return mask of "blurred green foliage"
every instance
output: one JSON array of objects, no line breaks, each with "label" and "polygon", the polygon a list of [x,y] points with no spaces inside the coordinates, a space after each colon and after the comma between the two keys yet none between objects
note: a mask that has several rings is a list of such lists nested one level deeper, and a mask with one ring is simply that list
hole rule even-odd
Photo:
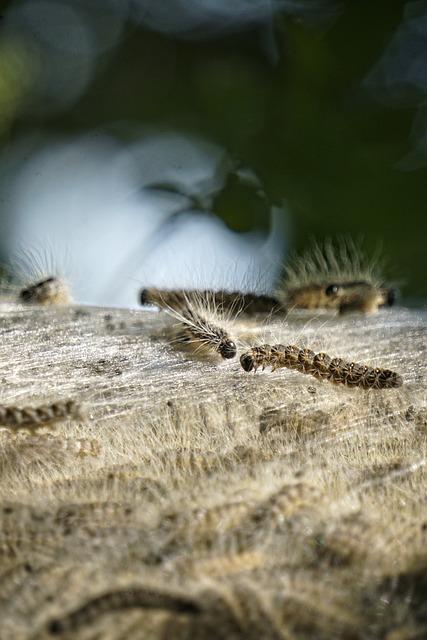
[{"label": "blurred green foliage", "polygon": [[[0,60],[0,135],[5,142],[35,129],[50,133],[79,134],[83,132],[108,131],[125,140],[137,139],[146,130],[176,130],[200,135],[223,146],[235,160],[255,170],[271,203],[286,202],[292,216],[290,246],[300,251],[312,236],[320,238],[342,234],[363,237],[371,250],[381,242],[390,266],[388,275],[402,285],[406,296],[425,297],[427,293],[425,270],[427,168],[401,172],[395,165],[411,148],[409,137],[415,109],[394,109],[376,102],[360,86],[399,24],[405,2],[389,0],[348,0],[338,21],[325,34],[282,16],[276,20],[275,28],[280,61],[273,65],[263,48],[263,33],[260,29],[207,42],[184,42],[129,25],[115,53],[101,60],[90,88],[73,108],[56,116],[25,109],[27,79],[24,60],[18,50],[6,52],[12,62]],[[252,195],[230,178],[222,194],[217,198],[215,211],[235,230],[246,230],[269,225],[264,199]],[[15,84],[10,81],[13,65],[20,67]]]}]

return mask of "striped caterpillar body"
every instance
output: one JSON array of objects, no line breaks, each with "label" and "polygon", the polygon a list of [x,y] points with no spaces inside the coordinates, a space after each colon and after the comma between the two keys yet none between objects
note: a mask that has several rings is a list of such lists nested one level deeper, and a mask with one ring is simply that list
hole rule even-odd
[{"label": "striped caterpillar body", "polygon": [[140,304],[144,306],[147,305],[153,305],[162,308],[184,308],[188,303],[188,299],[197,298],[204,299],[212,301],[216,308],[223,310],[236,311],[245,314],[280,312],[284,313],[286,310],[281,304],[277,297],[252,293],[232,292],[220,290],[219,291],[207,290],[165,290],[153,288],[146,288],[141,291],[140,296]]},{"label": "striped caterpillar body", "polygon": [[0,405],[0,425],[13,430],[27,429],[31,432],[35,432],[39,428],[44,427],[61,420],[73,418],[77,419],[81,417],[80,408],[78,404],[72,400],[60,401],[47,405],[36,407],[27,407],[21,408],[13,406],[6,406]]},{"label": "striped caterpillar body", "polygon": [[196,352],[203,349],[209,352],[216,352],[224,359],[230,359],[236,356],[237,350],[235,342],[231,339],[226,330],[206,319],[191,307],[188,304],[185,308],[178,310],[171,308],[169,311],[172,316],[178,319],[179,323],[178,330],[174,343],[186,346],[193,348]]},{"label": "striped caterpillar body", "polygon": [[106,593],[91,600],[62,618],[51,620],[48,624],[48,630],[51,635],[60,635],[77,630],[83,626],[90,623],[100,616],[111,611],[118,611],[133,608],[157,609],[184,614],[195,614],[200,613],[200,608],[197,602],[189,597],[175,593],[140,587]]},{"label": "striped caterpillar body", "polygon": [[19,300],[26,304],[53,305],[65,305],[71,303],[71,295],[64,281],[56,277],[49,277],[22,289],[19,294]]},{"label": "striped caterpillar body", "polygon": [[309,374],[319,379],[366,389],[386,389],[400,387],[403,383],[401,376],[391,370],[378,368],[372,368],[362,364],[350,363],[340,358],[332,358],[324,353],[315,354],[311,349],[300,349],[293,345],[279,345],[264,345],[253,348],[241,356],[240,360],[242,368],[248,372],[269,366],[274,370],[281,368],[287,368],[294,369],[302,373]]}]

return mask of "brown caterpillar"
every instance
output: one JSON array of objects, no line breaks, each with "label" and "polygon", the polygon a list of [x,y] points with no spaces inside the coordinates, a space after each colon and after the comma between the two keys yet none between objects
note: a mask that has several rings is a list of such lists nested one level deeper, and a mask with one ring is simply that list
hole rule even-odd
[{"label": "brown caterpillar", "polygon": [[[61,276],[65,269],[57,264],[54,248],[48,245],[43,247],[29,247],[22,249],[10,260],[10,264],[4,268],[4,276],[1,282],[1,288],[6,294],[11,293],[20,303],[49,306],[70,304],[72,300],[71,292],[65,278]],[[61,254],[61,258],[66,259],[67,254]]]},{"label": "brown caterpillar", "polygon": [[287,300],[290,307],[306,309],[336,309],[341,313],[352,311],[360,311],[366,313],[375,313],[380,306],[393,306],[396,295],[394,289],[378,288],[365,281],[351,281],[353,282],[335,283],[326,285],[316,284],[293,288],[287,290]]},{"label": "brown caterpillar", "polygon": [[53,305],[64,305],[68,304],[72,301],[70,293],[65,282],[59,278],[51,276],[22,289],[19,293],[19,300],[26,304]]},{"label": "brown caterpillar", "polygon": [[[235,342],[231,339],[226,330],[214,322],[207,318],[207,314],[215,316],[216,309],[212,300],[201,296],[196,296],[193,298],[185,295],[182,306],[175,301],[170,307],[165,304],[165,310],[178,321],[177,331],[175,337],[172,342],[179,345],[193,349],[196,353],[200,355],[204,352],[208,354],[217,353],[224,359],[235,358],[237,351]],[[212,307],[213,314],[210,312]]]},{"label": "brown caterpillar", "polygon": [[249,314],[279,312],[285,313],[286,311],[277,297],[247,292],[248,293],[237,292],[205,290],[165,290],[153,288],[147,288],[140,291],[140,305],[152,305],[162,308],[181,308],[185,307],[189,298],[204,298],[212,301],[217,308],[230,311],[237,309],[242,313]]},{"label": "brown caterpillar", "polygon": [[395,289],[386,287],[377,273],[377,268],[374,259],[370,264],[359,247],[350,239],[333,242],[329,239],[319,244],[315,244],[304,253],[290,261],[284,270],[284,277],[277,297],[285,300],[289,307],[308,309],[333,309],[343,313],[349,311],[376,312],[380,306],[392,306],[397,298]]},{"label": "brown caterpillar", "polygon": [[339,384],[367,389],[384,389],[400,387],[403,383],[402,376],[388,369],[372,368],[365,365],[349,362],[339,358],[332,358],[325,353],[315,354],[311,349],[300,349],[296,346],[292,345],[285,346],[280,344],[271,346],[266,344],[252,349],[241,356],[240,361],[242,368],[247,372],[271,366],[273,371],[280,368],[287,368],[294,369],[302,373],[309,374],[319,379],[326,380]]},{"label": "brown caterpillar", "polygon": [[60,635],[77,629],[92,622],[99,616],[109,612],[133,608],[158,609],[184,614],[198,614],[201,610],[197,602],[190,597],[177,593],[141,587],[132,588],[105,593],[92,599],[82,606],[61,618],[51,620],[48,624],[48,632],[52,635]]},{"label": "brown caterpillar", "polygon": [[73,400],[55,402],[51,404],[37,407],[27,407],[21,408],[13,406],[6,406],[0,405],[0,425],[13,430],[18,430],[25,429],[33,433],[38,429],[64,419],[77,419],[81,418],[81,407]]},{"label": "brown caterpillar", "polygon": [[224,329],[210,322],[191,309],[187,308],[182,314],[182,330],[178,333],[177,342],[181,343],[196,346],[196,349],[204,347],[217,352],[225,359],[230,359],[236,357],[237,349],[235,343]]}]

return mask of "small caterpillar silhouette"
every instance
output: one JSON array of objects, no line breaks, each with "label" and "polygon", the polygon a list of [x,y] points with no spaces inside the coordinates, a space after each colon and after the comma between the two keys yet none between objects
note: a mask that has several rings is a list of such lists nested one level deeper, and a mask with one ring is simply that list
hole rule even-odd
[{"label": "small caterpillar silhouette", "polygon": [[315,354],[311,349],[301,349],[293,345],[265,345],[251,348],[253,349],[241,355],[240,361],[242,368],[247,372],[271,366],[273,371],[280,368],[290,368],[306,374],[312,375],[317,378],[339,384],[367,389],[384,389],[400,387],[403,383],[402,377],[389,369],[373,368],[360,364],[346,361],[340,358],[332,358],[325,353]]},{"label": "small caterpillar silhouette", "polygon": [[0,425],[13,430],[18,430],[25,429],[33,433],[38,429],[58,421],[69,418],[75,418],[77,419],[81,417],[81,413],[79,405],[73,400],[60,401],[47,405],[36,407],[27,407],[21,408],[13,406],[6,406],[0,405]]}]

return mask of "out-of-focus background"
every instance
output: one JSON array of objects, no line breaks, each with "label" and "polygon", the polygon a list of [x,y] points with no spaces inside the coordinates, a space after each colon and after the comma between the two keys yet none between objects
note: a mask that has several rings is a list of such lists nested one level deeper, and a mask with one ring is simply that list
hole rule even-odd
[{"label": "out-of-focus background", "polygon": [[31,254],[34,262],[51,263],[71,280],[77,300],[103,304],[134,305],[138,288],[144,285],[270,288],[289,252],[302,251],[311,239],[342,235],[363,238],[366,250],[374,252],[380,244],[387,260],[386,275],[400,287],[407,301],[427,296],[425,269],[427,218],[427,0],[419,0],[157,0],[11,0],[2,6],[0,25],[0,258],[3,264],[22,262]]}]

